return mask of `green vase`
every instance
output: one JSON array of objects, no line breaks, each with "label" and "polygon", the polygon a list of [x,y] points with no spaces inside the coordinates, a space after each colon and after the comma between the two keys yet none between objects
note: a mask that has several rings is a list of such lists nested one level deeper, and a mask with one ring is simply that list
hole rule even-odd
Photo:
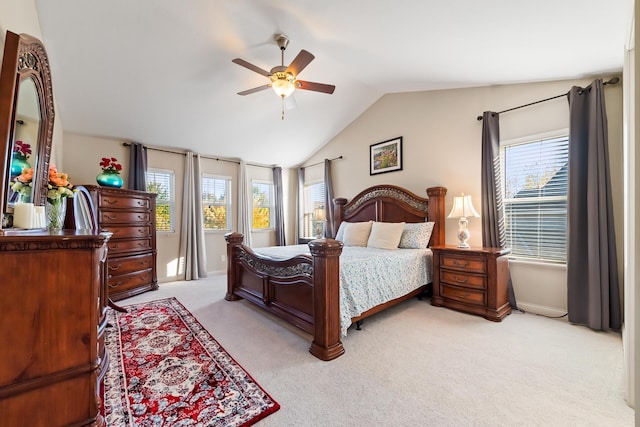
[{"label": "green vase", "polygon": [[12,177],[16,177],[22,173],[23,169],[28,168],[32,167],[31,166],[26,159],[26,157],[14,153],[12,157],[11,163],[11,167],[10,172]]},{"label": "green vase", "polygon": [[122,187],[123,181],[119,174],[118,174],[104,172],[98,175],[97,175],[96,179],[97,183],[101,186],[116,188]]}]

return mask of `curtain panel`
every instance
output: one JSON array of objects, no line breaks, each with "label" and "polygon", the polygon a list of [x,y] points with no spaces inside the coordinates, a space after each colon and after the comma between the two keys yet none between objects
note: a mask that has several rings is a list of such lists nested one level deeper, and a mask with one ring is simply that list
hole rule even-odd
[{"label": "curtain panel", "polygon": [[147,150],[145,146],[139,143],[130,142],[129,151],[129,163],[128,184],[128,188],[134,190],[146,191],[147,152]]},{"label": "curtain panel", "polygon": [[204,237],[202,194],[201,187],[200,156],[188,151],[185,156],[185,168],[183,194],[182,219],[179,254],[185,275],[185,280],[196,280],[207,276],[206,259],[206,249]]},{"label": "curtain panel", "polygon": [[568,237],[567,253],[568,318],[570,322],[585,325],[596,330],[619,330],[622,322],[615,236],[609,165],[608,142],[608,128],[602,79],[598,79],[586,88],[573,87],[568,94],[570,117],[569,144],[569,180],[567,218]]},{"label": "curtain panel", "polygon": [[333,183],[331,171],[331,160],[327,159],[324,159],[324,173],[325,195],[325,230],[324,237],[329,238],[334,238],[336,233],[334,221],[335,215],[335,208],[333,202],[334,196]]},{"label": "curtain panel", "polygon": [[282,177],[282,167],[275,167],[272,169],[273,173],[274,190],[275,220],[275,235],[276,245],[281,246],[286,246],[284,216],[284,201]]}]

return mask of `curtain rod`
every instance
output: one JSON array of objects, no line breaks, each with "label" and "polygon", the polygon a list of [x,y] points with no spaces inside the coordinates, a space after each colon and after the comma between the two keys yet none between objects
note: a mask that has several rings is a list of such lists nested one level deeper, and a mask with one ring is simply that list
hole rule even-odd
[{"label": "curtain rod", "polygon": [[[321,161],[316,163],[302,167],[303,169],[314,166],[319,165],[324,163],[324,161]],[[344,158],[343,157],[342,155],[335,158],[331,159],[328,160],[332,161],[340,159]]]},{"label": "curtain rod", "polygon": [[[186,152],[175,150],[164,149],[155,147],[145,146],[145,148],[152,150],[169,153],[181,155],[186,155]],[[231,163],[240,164],[239,161],[220,158],[201,154],[200,156],[203,158],[219,161],[227,162]],[[247,163],[248,166],[268,168],[270,169],[276,166],[269,166],[257,164]],[[122,146],[131,146],[131,143],[124,142]]]},{"label": "curtain rod", "polygon": [[[511,111],[548,101],[562,97],[567,95],[568,92],[548,98],[522,105],[504,110],[496,113],[500,114]],[[612,85],[616,84],[620,81],[620,77],[614,77],[609,80],[603,83],[603,85]],[[477,121],[483,121],[483,116],[477,116]]]}]

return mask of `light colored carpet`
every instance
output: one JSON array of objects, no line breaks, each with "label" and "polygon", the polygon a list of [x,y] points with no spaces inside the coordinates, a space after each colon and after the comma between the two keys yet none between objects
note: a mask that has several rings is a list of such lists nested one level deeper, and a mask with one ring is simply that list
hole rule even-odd
[{"label": "light colored carpet", "polygon": [[225,302],[226,275],[210,275],[209,279],[161,284],[160,289],[118,302],[122,305],[176,296],[218,341],[281,406],[280,410],[259,422],[259,426],[521,426],[634,426],[634,410],[625,405],[622,342],[619,334],[599,333],[562,321],[529,314],[513,313],[500,323],[430,305],[429,301],[413,299],[366,320],[361,331],[351,329],[343,341],[346,353],[335,361],[323,362],[308,353],[311,337],[244,301]]}]

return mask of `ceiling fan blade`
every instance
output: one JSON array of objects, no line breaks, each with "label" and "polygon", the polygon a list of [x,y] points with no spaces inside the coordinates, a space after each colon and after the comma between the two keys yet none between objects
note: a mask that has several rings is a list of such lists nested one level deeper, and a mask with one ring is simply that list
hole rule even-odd
[{"label": "ceiling fan blade", "polygon": [[267,85],[260,86],[250,89],[240,92],[238,92],[238,95],[246,95],[261,91],[267,89],[271,87],[271,84],[265,84]]},{"label": "ceiling fan blade", "polygon": [[301,50],[294,60],[291,63],[288,67],[286,71],[291,73],[295,76],[298,76],[299,73],[315,58],[313,54],[305,50]]},{"label": "ceiling fan blade", "polygon": [[239,58],[236,58],[231,61],[233,62],[257,73],[265,76],[267,77],[271,76],[269,72],[258,67],[244,60]]},{"label": "ceiling fan blade", "polygon": [[299,80],[296,80],[295,85],[297,89],[309,90],[313,91],[326,93],[331,94],[335,91],[335,86],[326,84],[311,82]]}]

